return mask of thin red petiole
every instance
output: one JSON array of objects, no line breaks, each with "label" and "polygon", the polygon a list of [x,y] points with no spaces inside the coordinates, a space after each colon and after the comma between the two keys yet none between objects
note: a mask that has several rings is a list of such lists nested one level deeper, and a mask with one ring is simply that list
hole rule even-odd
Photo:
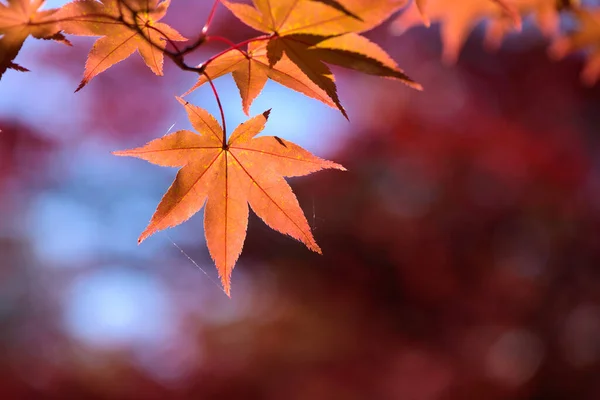
[{"label": "thin red petiole", "polygon": [[219,108],[222,123],[223,131],[223,146],[225,146],[227,142],[226,139],[227,136],[226,125],[224,114],[224,109],[223,109],[221,101],[215,86],[212,80],[208,74],[204,71],[202,73],[207,79],[211,87]]},{"label": "thin red petiole", "polygon": [[207,43],[213,41],[219,41],[227,44],[233,48],[234,48],[238,45],[225,37],[219,36],[206,36],[205,42]]},{"label": "thin red petiole", "polygon": [[267,40],[271,39],[272,35],[264,35],[246,40],[239,43],[235,44],[229,48],[211,57],[205,62],[201,65],[204,69],[212,62],[226,53],[232,50],[238,50],[247,57],[247,53],[240,48],[241,47],[255,41],[260,41]]},{"label": "thin red petiole", "polygon": [[219,0],[215,0],[212,7],[207,20],[201,32],[202,35],[206,35],[207,32],[214,18],[216,11],[217,6],[219,2]]}]

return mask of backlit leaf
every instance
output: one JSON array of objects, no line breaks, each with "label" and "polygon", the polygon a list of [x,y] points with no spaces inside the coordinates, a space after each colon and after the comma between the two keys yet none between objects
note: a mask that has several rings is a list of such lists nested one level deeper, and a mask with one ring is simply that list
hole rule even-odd
[{"label": "backlit leaf", "polygon": [[157,75],[163,75],[164,50],[168,41],[181,41],[188,40],[168,25],[158,22],[166,13],[169,4],[169,0],[158,3],[158,0],[76,0],[64,6],[58,14],[61,19],[61,26],[64,31],[70,34],[88,36],[104,36],[96,41],[89,54],[87,59],[83,78],[76,91],[80,90],[95,76],[117,63],[127,58],[137,50],[140,54],[149,68]]},{"label": "backlit leaf", "polygon": [[[326,63],[334,64],[371,74],[396,78],[415,88],[421,88],[400,70],[395,63],[381,48],[356,33],[373,28],[403,5],[404,1],[375,0],[368,3],[356,0],[341,0],[331,4],[327,1],[297,0],[254,0],[254,6],[222,0],[224,4],[242,21],[255,29],[271,35],[249,44],[248,52],[244,53],[240,50],[230,50],[208,64],[205,71],[211,79],[227,74],[232,73],[241,94],[244,111],[248,114],[251,103],[263,88],[268,77],[284,85],[337,108],[348,118],[338,96],[334,76]],[[190,91],[205,83],[207,79],[203,75]]]},{"label": "backlit leaf", "polygon": [[27,69],[13,62],[20,50],[26,38],[30,35],[38,39],[47,39],[59,41],[71,45],[60,32],[60,28],[55,19],[56,9],[37,11],[45,1],[41,0],[8,0],[6,5],[0,1],[0,79],[8,68],[23,71],[27,71]]},{"label": "backlit leaf", "polygon": [[337,36],[324,40],[309,48],[309,52],[316,54],[319,59],[330,64],[334,64],[359,71],[364,73],[378,76],[398,79],[404,83],[416,89],[421,90],[421,86],[410,78],[401,70],[393,59],[380,47],[363,36],[351,33],[346,35]]},{"label": "backlit leaf", "polygon": [[[337,93],[330,95],[306,75],[287,55],[283,55],[275,65],[271,66],[267,54],[266,44],[259,42],[254,42],[248,45],[247,55],[238,50],[230,50],[208,64],[205,71],[213,79],[231,73],[238,87],[242,99],[244,112],[248,115],[250,105],[262,90],[268,78],[294,90],[321,101],[331,107],[336,107],[336,103],[331,98],[332,96],[337,99]],[[201,75],[197,83],[188,91],[186,95],[207,82],[207,78]],[[330,80],[333,84],[333,75],[322,76],[323,81]]]},{"label": "backlit leaf", "polygon": [[137,157],[162,166],[182,166],[173,183],[162,199],[148,226],[139,238],[140,242],[157,231],[181,224],[205,206],[204,220],[205,234],[209,251],[217,267],[225,292],[230,295],[230,276],[242,249],[246,234],[249,210],[248,206],[269,226],[302,242],[311,250],[321,253],[296,198],[284,177],[305,175],[327,168],[345,170],[341,165],[321,159],[292,143],[273,136],[254,137],[264,129],[270,111],[259,115],[238,126],[227,142],[217,121],[204,110],[181,100],[185,107],[192,124],[199,134],[183,130],[155,140],[140,148],[115,153],[116,155]]},{"label": "backlit leaf", "polygon": [[363,0],[338,0],[337,3],[344,8],[346,12],[321,2],[315,2],[311,0],[281,0],[277,1],[265,0],[254,0],[255,8],[245,4],[222,0],[223,4],[240,20],[253,28],[265,33],[276,33],[280,36],[296,34],[305,34],[327,36],[336,35],[353,32],[363,32],[378,26],[392,14],[406,4],[406,0],[371,0],[367,2]]}]

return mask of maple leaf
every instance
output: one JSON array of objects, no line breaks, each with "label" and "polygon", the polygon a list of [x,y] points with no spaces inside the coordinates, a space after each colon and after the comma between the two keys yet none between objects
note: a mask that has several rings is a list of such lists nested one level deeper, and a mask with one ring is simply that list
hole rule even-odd
[{"label": "maple leaf", "polygon": [[400,80],[407,85],[418,90],[422,90],[422,86],[414,81],[403,72],[392,58],[380,47],[363,36],[352,33],[331,37],[319,42],[308,48],[308,53],[316,55],[321,60],[329,64],[334,64],[368,74]]},{"label": "maple leaf", "polygon": [[[240,92],[244,112],[248,115],[250,106],[261,91],[269,78],[289,88],[321,101],[334,108],[339,102],[336,95],[333,101],[328,94],[303,73],[301,69],[285,55],[272,67],[267,55],[267,46],[263,43],[253,42],[248,45],[248,51],[244,52],[236,49],[229,50],[208,64],[205,69],[206,74],[212,79],[231,73]],[[184,95],[188,94],[208,81],[206,76],[200,75],[198,82],[189,90]],[[333,82],[333,76],[326,76]]]},{"label": "maple leaf", "polygon": [[44,0],[7,0],[6,5],[0,1],[0,79],[8,68],[23,71],[28,71],[27,69],[13,62],[20,50],[26,38],[30,35],[38,39],[49,39],[63,42],[69,45],[70,44],[60,32],[60,28],[55,20],[56,9],[37,11],[44,4]]},{"label": "maple leaf", "polygon": [[569,34],[556,39],[550,49],[550,55],[556,58],[562,58],[571,52],[582,50],[588,50],[588,58],[581,73],[581,78],[584,83],[590,86],[595,84],[600,76],[600,8],[594,8],[590,9],[574,9],[573,13],[578,23],[577,28]]},{"label": "maple leaf", "polygon": [[163,75],[164,50],[168,41],[183,41],[188,40],[169,25],[157,21],[163,18],[166,12],[171,0],[162,1],[156,0],[76,0],[64,6],[59,13],[63,30],[70,34],[86,36],[103,36],[95,42],[88,56],[85,67],[84,76],[76,91],[84,87],[92,78],[117,63],[127,58],[137,50],[148,67],[157,75]]},{"label": "maple leaf", "polygon": [[[368,73],[395,78],[416,88],[421,87],[406,76],[383,50],[358,34],[379,25],[395,11],[405,4],[405,0],[374,0],[367,3],[361,0],[316,1],[312,0],[283,0],[276,2],[265,0],[253,0],[254,6],[222,0],[222,2],[233,14],[250,27],[270,35],[266,50],[266,55],[270,67],[276,69],[278,63],[285,57],[286,68],[290,60],[300,69],[295,74],[296,79],[303,82],[309,79],[329,97],[328,105],[334,104],[347,119],[347,115],[339,100],[333,74],[324,61]],[[343,39],[327,41],[335,36],[354,34]],[[348,42],[355,38],[355,43],[349,46]],[[317,45],[326,41],[328,47]]]},{"label": "maple leaf", "polygon": [[[365,7],[363,3],[351,1],[355,10],[361,3],[359,20],[342,2],[337,2],[339,8],[304,0],[272,3],[256,0],[254,7],[244,4],[224,2],[241,20],[259,30],[272,34],[265,45],[263,40],[249,43],[247,52],[237,49],[232,49],[204,65],[206,74],[212,79],[231,73],[240,91],[244,110],[248,115],[251,103],[260,92],[269,78],[292,89],[319,100],[330,106],[338,108],[347,119],[348,117],[338,97],[334,76],[326,63],[335,64],[370,74],[397,79],[417,89],[422,88],[406,75],[383,49],[356,33],[344,33],[353,30],[360,31],[370,29],[378,24],[403,3],[381,2]],[[198,81],[186,94],[207,82],[208,78],[202,75]],[[296,13],[307,12],[308,8],[312,10],[301,19]],[[343,7],[346,12],[340,12],[339,7]]]},{"label": "maple leaf", "polygon": [[347,12],[340,12],[339,8],[328,5],[326,1],[316,2],[312,0],[253,0],[254,7],[244,4],[220,0],[236,17],[249,26],[259,31],[283,37],[290,35],[305,34],[325,36],[330,36],[353,32],[357,33],[369,30],[379,25],[394,12],[406,4],[406,0],[371,0],[367,2],[363,0],[337,0],[338,5],[344,8]]},{"label": "maple leaf", "polygon": [[558,26],[558,8],[555,0],[463,0],[459,2],[452,0],[414,0],[397,18],[391,25],[392,31],[397,34],[401,34],[412,27],[422,24],[429,27],[431,21],[440,22],[443,47],[443,59],[447,64],[456,62],[460,50],[471,31],[481,20],[488,19],[488,24],[486,32],[486,45],[491,48],[498,47],[502,39],[508,31],[521,29],[521,17],[530,14],[534,14],[542,32],[549,36],[556,31]]},{"label": "maple leaf", "polygon": [[207,246],[218,270],[225,292],[230,295],[230,276],[242,249],[246,234],[249,211],[248,206],[269,226],[302,242],[311,250],[321,253],[296,198],[284,177],[302,176],[327,168],[345,170],[340,164],[318,158],[295,144],[275,136],[254,137],[264,129],[270,111],[261,114],[238,126],[227,142],[221,126],[207,111],[178,98],[185,107],[189,118],[199,135],[185,129],[152,141],[140,148],[115,152],[116,155],[137,157],[161,166],[181,167],[174,181],[160,202],[149,224],[139,238],[139,243],[156,232],[182,223],[200,210],[205,203],[204,223]]}]

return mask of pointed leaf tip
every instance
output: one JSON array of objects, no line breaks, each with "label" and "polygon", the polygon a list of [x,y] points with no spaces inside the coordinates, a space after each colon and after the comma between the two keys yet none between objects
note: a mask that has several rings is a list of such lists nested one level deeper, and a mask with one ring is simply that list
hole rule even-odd
[{"label": "pointed leaf tip", "polygon": [[179,103],[185,106],[189,104],[189,102],[181,97],[179,96],[175,96],[175,97]]},{"label": "pointed leaf tip", "polygon": [[22,72],[30,72],[29,69],[26,68],[18,64],[11,62],[10,62],[8,66],[9,69],[11,69]]},{"label": "pointed leaf tip", "polygon": [[276,136],[274,136],[274,137],[279,144],[287,148],[287,146],[284,141],[280,138]]},{"label": "pointed leaf tip", "polygon": [[116,150],[111,152],[112,155],[119,156],[131,156],[131,150],[133,150],[134,149],[129,149],[127,150]]},{"label": "pointed leaf tip", "polygon": [[83,87],[87,85],[88,81],[84,79],[85,80],[82,80],[74,92],[75,93],[76,93],[82,89]]},{"label": "pointed leaf tip", "polygon": [[422,91],[424,90],[423,86],[419,83],[412,81],[413,82],[405,81],[404,81],[406,85],[418,91]]},{"label": "pointed leaf tip", "polygon": [[309,249],[320,255],[323,255],[321,248],[315,243],[315,247],[309,247]]},{"label": "pointed leaf tip", "polygon": [[264,113],[263,111],[263,115],[267,121],[269,117],[272,110],[273,109],[270,109],[266,110]]}]

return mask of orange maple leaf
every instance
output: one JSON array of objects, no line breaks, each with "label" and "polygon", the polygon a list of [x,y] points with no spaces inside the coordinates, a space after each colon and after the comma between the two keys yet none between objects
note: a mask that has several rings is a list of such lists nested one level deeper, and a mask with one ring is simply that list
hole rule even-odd
[{"label": "orange maple leaf", "polygon": [[302,242],[311,250],[321,253],[296,198],[284,177],[302,176],[327,168],[345,170],[340,164],[318,158],[295,144],[275,136],[254,137],[264,129],[270,111],[259,115],[238,126],[226,142],[221,125],[205,110],[179,99],[185,107],[192,125],[199,135],[187,130],[182,130],[152,141],[142,147],[113,153],[120,156],[133,156],[161,166],[181,167],[174,181],[162,199],[148,226],[139,237],[139,243],[156,232],[182,223],[200,210],[206,201],[204,219],[205,235],[209,251],[217,267],[225,292],[230,295],[230,276],[242,249],[246,233],[249,212],[248,205],[269,226]]},{"label": "orange maple leaf", "polygon": [[[321,101],[328,106],[337,107],[346,115],[337,95],[332,74],[328,69],[311,77],[307,76],[299,66],[311,58],[315,67],[322,61],[343,66],[374,75],[398,79],[420,91],[421,86],[413,81],[400,70],[394,60],[381,48],[364,37],[356,34],[348,34],[329,38],[311,37],[314,44],[304,49],[305,55],[294,62],[285,52],[278,55],[279,60],[272,66],[268,56],[268,46],[261,42],[253,42],[249,44],[247,53],[236,49],[229,50],[206,65],[205,72],[212,79],[231,73],[240,92],[244,111],[248,116],[250,105],[262,90],[268,78],[294,90]],[[183,95],[188,94],[208,81],[207,76],[201,75],[197,83]],[[328,91],[321,89],[327,87]]]},{"label": "orange maple leaf", "polygon": [[[285,85],[324,102],[329,105],[334,105],[347,117],[338,97],[333,73],[324,62],[335,64],[367,73],[398,79],[415,88],[421,87],[411,80],[381,48],[358,34],[379,25],[395,11],[405,4],[405,0],[374,0],[367,2],[356,0],[283,0],[279,1],[253,0],[254,6],[222,0],[223,4],[244,23],[255,29],[270,35],[267,45],[257,46],[249,46],[247,57],[249,61],[244,63],[240,58],[241,54],[227,53],[227,61],[232,63],[227,69],[241,76],[242,68],[254,65],[256,61],[266,65],[266,60],[270,69],[289,69],[290,62],[296,64],[297,68],[293,74],[292,79],[302,83],[301,88],[309,80],[321,89],[317,95],[311,87],[310,94],[279,81]],[[241,92],[246,112],[253,98],[244,97],[246,90],[242,87],[240,79],[235,79]],[[258,68],[261,83],[266,82],[264,68]],[[205,82],[206,78],[201,78],[192,90]],[[261,90],[257,89],[251,93],[255,97]],[[323,98],[323,92],[330,98],[326,102]],[[226,64],[219,61],[219,70]],[[278,66],[278,62],[283,62],[283,67]],[[267,71],[267,77],[271,77]]]},{"label": "orange maple leaf", "polygon": [[84,76],[76,91],[84,87],[92,78],[117,63],[127,58],[137,50],[140,54],[149,68],[157,75],[163,75],[164,50],[168,41],[183,41],[188,40],[169,25],[157,22],[165,16],[170,0],[161,1],[155,0],[76,0],[64,6],[59,13],[63,30],[70,34],[86,36],[104,36],[95,42],[88,56],[85,67]]},{"label": "orange maple leaf", "polygon": [[290,35],[304,34],[324,36],[331,36],[354,32],[363,32],[378,26],[394,12],[406,4],[406,0],[340,0],[336,2],[348,12],[343,12],[325,2],[318,3],[314,1],[304,0],[253,0],[254,7],[244,4],[220,0],[236,17],[249,26],[264,33],[272,33],[282,37]]},{"label": "orange maple leaf", "polygon": [[70,44],[60,32],[60,28],[55,19],[56,9],[37,11],[43,4],[45,0],[7,0],[7,5],[0,2],[0,78],[8,68],[10,68],[22,71],[27,71],[27,69],[13,62],[21,48],[24,42],[29,35],[39,39],[50,39]]},{"label": "orange maple leaf", "polygon": [[[274,66],[270,66],[267,54],[267,49],[265,43],[253,42],[248,45],[248,51],[244,52],[236,49],[229,50],[206,65],[205,72],[212,79],[231,73],[241,95],[244,112],[248,115],[250,106],[261,91],[269,78],[283,85],[320,101],[332,107],[336,106],[327,93],[305,75],[296,64],[285,55]],[[200,75],[198,82],[189,90],[184,95],[188,94],[208,81],[206,75]]]}]

